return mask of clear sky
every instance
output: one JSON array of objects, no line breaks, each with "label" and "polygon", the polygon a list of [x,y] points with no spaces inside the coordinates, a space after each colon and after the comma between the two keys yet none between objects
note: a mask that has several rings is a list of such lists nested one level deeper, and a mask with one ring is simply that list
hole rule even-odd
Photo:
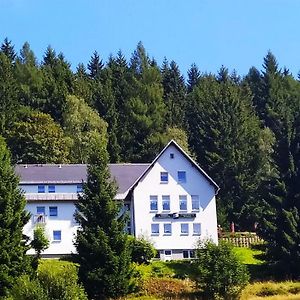
[{"label": "clear sky", "polygon": [[231,70],[235,68],[240,75],[246,74],[251,66],[261,69],[263,58],[269,49],[275,54],[281,67],[287,66],[296,76],[300,69],[300,0],[113,0],[0,0],[0,41],[7,37],[12,41],[18,51],[25,41],[29,42],[38,59],[41,59],[46,48],[49,44],[58,52],[63,52],[65,56],[71,63],[73,70],[79,62],[87,63],[93,51],[97,50],[105,62],[110,54],[115,54],[120,48],[128,59],[139,41],[142,41],[149,55],[157,60],[160,65],[165,55],[170,60],[175,60],[184,74],[194,61],[201,71],[216,72],[222,64]]}]

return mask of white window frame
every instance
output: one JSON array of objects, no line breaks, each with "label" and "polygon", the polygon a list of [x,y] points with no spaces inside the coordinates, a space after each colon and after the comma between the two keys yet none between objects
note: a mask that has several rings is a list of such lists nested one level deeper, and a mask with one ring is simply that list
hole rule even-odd
[{"label": "white window frame", "polygon": [[[172,223],[164,223],[163,225],[164,231],[164,235],[172,235]],[[168,225],[169,229],[167,227]]]},{"label": "white window frame", "polygon": [[[162,195],[162,210],[165,211],[170,211],[171,207],[170,196],[168,195]],[[168,204],[168,209],[165,209],[164,206],[165,203]]]},{"label": "white window frame", "polygon": [[187,223],[181,223],[181,235],[189,235],[189,224]]},{"label": "white window frame", "polygon": [[[201,223],[193,223],[193,235],[198,236],[202,235],[201,234]],[[198,227],[199,229],[199,230],[197,229]]]},{"label": "white window frame", "polygon": [[[194,211],[199,211],[201,207],[200,203],[200,199],[199,195],[191,195],[192,209]],[[197,203],[198,208],[196,208],[195,209],[194,204]]]},{"label": "white window frame", "polygon": [[[186,211],[188,210],[187,201],[187,195],[180,195],[179,198],[179,210],[182,211]],[[185,203],[186,208],[184,209],[181,208],[181,203]]]},{"label": "white window frame", "polygon": [[169,177],[169,176],[168,172],[162,171],[164,172],[160,172],[160,182],[163,183],[168,183]]},{"label": "white window frame", "polygon": [[[159,223],[152,223],[151,226],[151,234],[154,235],[159,235],[160,229]],[[154,228],[157,228],[157,230],[154,230]]]},{"label": "white window frame", "polygon": [[48,193],[55,193],[56,191],[56,186],[54,185],[48,185]]},{"label": "white window frame", "polygon": [[[54,243],[55,242],[60,242],[62,239],[62,234],[61,230],[53,230],[53,234],[52,235]],[[55,237],[55,233],[59,233],[58,232],[60,233],[60,239],[56,239]]]},{"label": "white window frame", "polygon": [[38,193],[45,193],[46,192],[45,187],[45,185],[38,185]]},{"label": "white window frame", "polygon": [[[58,207],[56,206],[49,206],[49,217],[57,217],[58,215]],[[56,214],[51,214],[51,208],[52,210],[56,209]]]},{"label": "white window frame", "polygon": [[[158,211],[158,196],[156,195],[150,195],[150,211]],[[156,202],[156,208],[153,209],[152,207],[152,203],[155,204]]]}]

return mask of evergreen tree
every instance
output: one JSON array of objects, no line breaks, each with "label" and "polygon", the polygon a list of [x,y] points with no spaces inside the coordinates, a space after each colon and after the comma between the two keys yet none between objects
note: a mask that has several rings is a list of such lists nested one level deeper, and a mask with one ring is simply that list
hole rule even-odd
[{"label": "evergreen tree", "polygon": [[193,63],[188,71],[188,83],[187,90],[189,94],[198,83],[201,75],[199,70],[195,63]]},{"label": "evergreen tree", "polygon": [[9,41],[7,37],[6,37],[3,42],[1,46],[1,50],[0,52],[4,53],[9,60],[10,62],[14,62],[16,55],[16,53],[13,46],[11,41]]},{"label": "evergreen tree", "polygon": [[102,59],[100,59],[100,57],[97,51],[94,51],[94,52],[88,64],[89,76],[93,79],[99,79],[101,74],[101,71],[104,66]]},{"label": "evergreen tree", "polygon": [[260,203],[258,194],[263,183],[263,178],[268,176],[270,150],[273,142],[272,134],[268,131],[262,130],[260,123],[251,106],[251,95],[247,88],[239,87],[229,80],[218,82],[213,76],[208,76],[201,79],[199,85],[195,87],[189,98],[189,105],[187,114],[189,139],[191,147],[195,154],[200,165],[210,174],[214,174],[214,179],[222,188],[219,193],[218,202],[218,219],[221,224],[233,222],[241,229],[251,230],[255,222],[259,221],[264,207]]},{"label": "evergreen tree", "polygon": [[26,252],[28,249],[23,238],[22,231],[24,226],[29,220],[30,216],[25,210],[26,201],[19,188],[19,181],[17,177],[14,173],[14,170],[10,163],[10,154],[5,144],[4,139],[0,136],[0,237],[0,296],[4,296],[17,278],[23,274],[32,272],[30,265],[30,258],[26,256]]},{"label": "evergreen tree", "polygon": [[180,73],[178,65],[173,61],[171,61],[170,66],[166,68],[163,65],[163,73],[162,71],[163,76],[162,80],[164,91],[164,102],[166,106],[166,124],[171,127],[176,126],[183,127],[184,123],[185,109],[185,98],[186,90],[183,76]]},{"label": "evergreen tree", "polygon": [[76,218],[81,226],[81,230],[78,230],[75,244],[78,252],[79,272],[80,281],[82,281],[89,296],[94,299],[102,299],[110,297],[114,298],[123,295],[127,293],[130,286],[129,282],[130,278],[130,256],[127,237],[124,230],[125,225],[124,218],[118,216],[120,208],[115,201],[116,189],[110,178],[108,167],[108,154],[103,145],[99,144],[94,144],[89,161],[87,182],[84,186],[84,191],[76,206],[78,211]]}]

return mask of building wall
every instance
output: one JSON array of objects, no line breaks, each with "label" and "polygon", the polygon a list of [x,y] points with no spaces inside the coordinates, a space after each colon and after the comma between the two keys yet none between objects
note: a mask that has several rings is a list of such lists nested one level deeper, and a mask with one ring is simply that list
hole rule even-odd
[{"label": "building wall", "polygon": [[[77,193],[77,184],[40,184],[45,186],[45,193],[48,193],[48,189],[49,185],[54,185],[55,187],[55,193]],[[36,184],[21,184],[20,187],[25,193],[38,193],[38,185]]]},{"label": "building wall", "polygon": [[[157,249],[168,249],[172,250],[185,249],[194,249],[199,238],[203,239],[210,238],[217,244],[217,224],[215,194],[215,188],[210,183],[188,159],[174,146],[170,146],[160,157],[151,169],[138,184],[133,193],[133,208],[135,223],[134,231],[136,236],[144,236],[150,239],[154,244]],[[158,218],[154,216],[158,213],[164,214],[181,213],[186,214],[195,213],[197,217],[188,219],[178,218]],[[200,211],[192,210],[191,199],[191,195],[199,195],[200,203]],[[162,196],[170,195],[170,211],[166,212],[162,211]],[[187,199],[187,211],[180,211],[179,206],[179,195],[186,195]],[[158,211],[150,211],[150,196],[158,196]],[[182,183],[178,182],[178,171],[186,171],[186,182]],[[193,235],[193,223],[201,224],[201,235]],[[181,233],[181,223],[187,223],[189,227],[189,234],[185,235]],[[159,224],[160,231],[159,234],[152,234],[151,227],[152,223]],[[172,234],[164,234],[164,223],[170,223],[172,228]],[[168,172],[168,183],[162,183],[160,176],[161,172]],[[178,257],[178,251],[174,251],[175,256]]]},{"label": "building wall", "polygon": [[[30,236],[28,237],[33,238],[33,233],[35,226],[40,225],[45,227],[45,232],[50,242],[50,247],[43,252],[44,255],[61,255],[75,253],[75,248],[73,244],[74,237],[77,231],[78,225],[75,221],[74,217],[75,207],[74,203],[71,201],[66,202],[54,201],[34,201],[26,203],[26,210],[30,212],[31,216],[30,220],[25,226],[23,231],[25,235]],[[61,241],[54,241],[53,236],[53,231],[61,231]],[[40,219],[40,214],[37,214],[37,207],[45,207],[45,216]],[[57,216],[50,216],[49,211],[49,207],[57,207]],[[34,250],[30,249],[28,254],[34,254]]]}]

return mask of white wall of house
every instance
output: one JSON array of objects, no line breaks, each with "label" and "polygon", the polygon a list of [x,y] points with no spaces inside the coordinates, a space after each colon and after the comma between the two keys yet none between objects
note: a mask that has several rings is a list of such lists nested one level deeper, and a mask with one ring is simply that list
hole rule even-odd
[{"label": "white wall of house", "polygon": [[[40,225],[44,226],[46,235],[50,242],[49,248],[42,253],[45,255],[54,255],[52,256],[74,253],[76,252],[73,242],[74,238],[77,231],[78,225],[75,221],[74,217],[75,207],[74,203],[71,201],[66,202],[54,201],[31,201],[26,203],[26,210],[30,212],[31,216],[30,220],[25,226],[23,231],[25,235],[30,236],[28,237],[33,238],[33,233],[35,226]],[[50,207],[57,207],[57,216],[50,216]],[[41,216],[37,211],[37,207],[45,207],[45,216]],[[59,236],[59,230],[61,234],[61,240],[54,240],[54,232],[56,232],[55,236],[58,238]],[[30,249],[28,254],[34,254],[34,250]]]},{"label": "white wall of house", "polygon": [[38,186],[45,186],[45,193],[49,193],[49,186],[55,186],[55,193],[77,193],[77,184],[38,184],[40,185],[34,184],[21,184],[20,187],[25,193],[38,193]]},{"label": "white wall of house", "polygon": [[[168,249],[172,250],[185,249],[194,249],[199,238],[203,239],[210,238],[217,244],[217,223],[215,193],[215,188],[211,183],[175,146],[170,145],[163,153],[156,162],[153,167],[139,182],[133,192],[133,208],[135,224],[135,235],[148,237],[154,244],[157,249]],[[156,213],[166,214],[173,213],[187,214],[196,213],[196,218],[155,218]],[[157,196],[158,202],[158,207],[157,211],[150,211],[150,196]],[[162,204],[162,200],[163,196],[170,196],[170,211],[163,211]],[[192,210],[192,196],[199,196],[200,202],[200,210]],[[179,196],[186,196],[187,202],[187,210],[181,211],[179,205]],[[186,171],[186,182],[178,182],[178,171]],[[168,172],[168,183],[161,182],[161,172]],[[151,224],[158,224],[159,228],[159,234],[152,233]],[[200,234],[193,234],[193,226],[200,227],[193,224],[200,224],[201,230]],[[171,224],[171,234],[164,232],[164,227],[166,223]],[[188,233],[181,233],[181,224],[185,223],[188,228]]]}]

